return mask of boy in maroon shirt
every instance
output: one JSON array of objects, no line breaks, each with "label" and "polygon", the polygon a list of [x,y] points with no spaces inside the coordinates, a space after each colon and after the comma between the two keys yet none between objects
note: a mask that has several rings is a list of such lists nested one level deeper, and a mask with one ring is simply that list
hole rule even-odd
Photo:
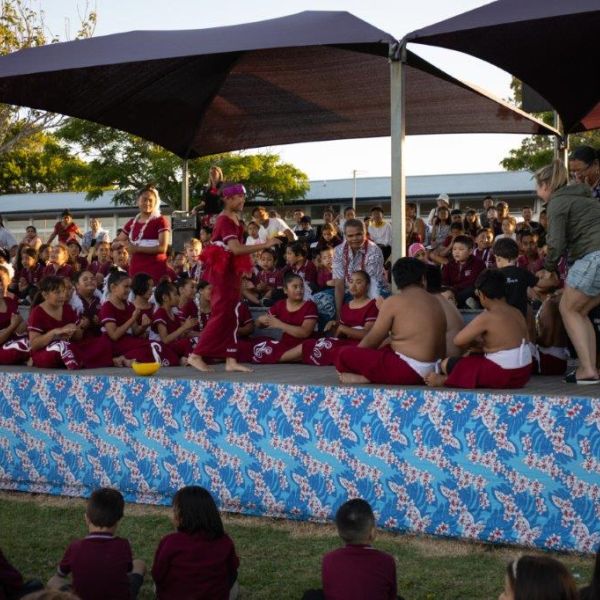
[{"label": "boy in maroon shirt", "polygon": [[[63,590],[71,588],[83,600],[128,600],[136,598],[142,585],[145,571],[144,561],[133,559],[130,545],[127,539],[114,536],[124,510],[124,499],[119,491],[109,488],[101,488],[94,491],[88,501],[85,518],[89,533],[85,538],[73,541],[67,549],[58,567],[57,572],[48,583],[48,587]],[[72,586],[68,585],[68,575],[72,574]]]},{"label": "boy in maroon shirt", "polygon": [[287,272],[292,272],[300,276],[308,286],[311,291],[315,291],[317,287],[317,270],[313,262],[307,259],[308,253],[305,243],[297,242],[287,246],[285,253],[285,257],[287,265],[281,270],[282,278]]},{"label": "boy in maroon shirt", "polygon": [[374,514],[369,503],[361,499],[352,499],[341,505],[336,514],[335,520],[339,535],[346,545],[325,555],[322,561],[322,575],[323,591],[312,590],[304,594],[303,600],[315,600],[319,599],[332,600],[397,600],[397,594],[396,571],[395,560],[393,556],[375,549],[371,545],[375,537],[376,530]]},{"label": "boy in maroon shirt", "polygon": [[539,256],[537,248],[537,237],[534,233],[527,229],[523,229],[517,234],[517,238],[519,245],[519,255],[516,264],[517,266],[527,270],[534,275],[539,271],[543,269],[544,259]]},{"label": "boy in maroon shirt", "polygon": [[442,281],[444,286],[449,288],[443,295],[455,299],[458,307],[463,308],[466,306],[473,308],[469,299],[473,298],[474,294],[474,283],[478,276],[485,268],[485,263],[480,259],[473,255],[473,241],[471,237],[467,236],[459,236],[455,239],[452,249],[452,260],[442,267]]}]

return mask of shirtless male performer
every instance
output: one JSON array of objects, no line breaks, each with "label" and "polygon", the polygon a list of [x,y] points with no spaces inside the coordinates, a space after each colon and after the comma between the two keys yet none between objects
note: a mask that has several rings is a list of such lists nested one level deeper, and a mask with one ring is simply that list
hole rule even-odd
[{"label": "shirtless male performer", "polygon": [[441,373],[432,372],[424,378],[428,386],[442,386],[472,389],[477,388],[522,388],[530,378],[532,369],[532,357],[528,339],[528,330],[526,321],[521,311],[509,305],[505,299],[506,277],[500,270],[486,270],[479,275],[475,283],[475,292],[481,304],[485,310],[456,335],[453,343],[466,350],[471,346],[484,353],[455,358],[448,358],[441,362]]},{"label": "shirtless male performer", "polygon": [[[414,258],[400,258],[393,266],[392,273],[396,286],[401,292],[386,299],[381,305],[379,314],[372,328],[357,347],[343,348],[336,358],[336,366],[341,383],[372,383],[406,385],[423,385],[424,376],[434,370],[436,361],[445,354],[446,317],[439,301],[425,290],[426,263]],[[380,349],[378,348],[390,335],[390,344]]]}]

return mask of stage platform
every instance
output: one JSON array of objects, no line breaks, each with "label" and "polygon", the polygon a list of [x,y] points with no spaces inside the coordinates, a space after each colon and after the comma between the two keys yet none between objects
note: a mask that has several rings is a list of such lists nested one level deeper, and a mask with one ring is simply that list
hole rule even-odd
[{"label": "stage platform", "polygon": [[592,552],[600,541],[600,386],[582,387],[564,384],[557,378],[534,378],[525,390],[477,391],[339,384],[334,369],[293,365],[257,366],[252,374],[226,373],[220,364],[211,375],[186,368],[164,368],[151,378],[137,378],[127,369],[69,372],[4,367],[0,375],[0,488],[83,497],[100,484],[118,487],[131,502],[168,504],[178,487],[194,483],[208,487],[223,510],[287,518],[322,520],[331,518],[339,504],[351,497],[364,497],[374,506],[380,527],[526,546]]}]

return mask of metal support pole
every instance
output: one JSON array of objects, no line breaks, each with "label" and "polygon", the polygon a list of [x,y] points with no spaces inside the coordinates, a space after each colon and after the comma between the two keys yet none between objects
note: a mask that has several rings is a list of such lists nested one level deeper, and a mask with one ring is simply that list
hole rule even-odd
[{"label": "metal support pole", "polygon": [[390,76],[391,110],[390,118],[391,128],[391,217],[394,234],[392,240],[392,250],[391,259],[393,264],[398,258],[405,256],[406,244],[406,232],[405,211],[406,199],[404,162],[405,121],[406,61],[406,47],[396,44],[390,47]]},{"label": "metal support pole", "polygon": [[182,194],[181,203],[181,208],[184,213],[189,213],[189,178],[188,159],[182,159],[182,181],[181,196]]}]

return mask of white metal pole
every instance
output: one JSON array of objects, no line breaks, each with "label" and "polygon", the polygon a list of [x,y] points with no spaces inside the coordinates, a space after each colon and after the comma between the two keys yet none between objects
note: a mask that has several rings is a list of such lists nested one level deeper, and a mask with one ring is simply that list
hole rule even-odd
[{"label": "white metal pole", "polygon": [[182,211],[189,214],[189,180],[188,159],[183,159],[182,164],[182,201],[181,203]]},{"label": "white metal pole", "polygon": [[391,257],[392,263],[405,255],[406,243],[406,233],[405,210],[406,198],[404,164],[403,165],[404,155],[403,149],[405,137],[405,127],[406,57],[406,46],[395,45],[390,48],[390,77],[391,111],[390,116],[391,132],[391,217],[394,234],[392,240],[392,252]]}]

